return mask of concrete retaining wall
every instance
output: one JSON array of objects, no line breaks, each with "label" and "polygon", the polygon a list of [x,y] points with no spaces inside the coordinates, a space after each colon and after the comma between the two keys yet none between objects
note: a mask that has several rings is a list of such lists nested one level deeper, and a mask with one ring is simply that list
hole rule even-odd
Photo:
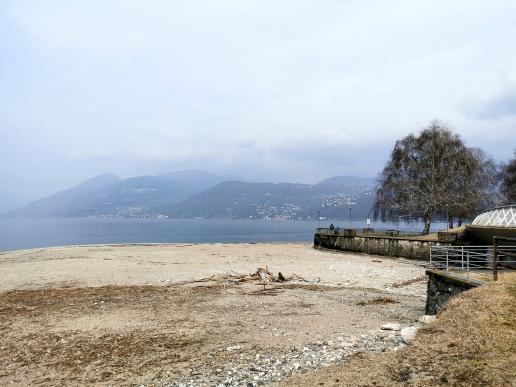
[{"label": "concrete retaining wall", "polygon": [[427,287],[427,297],[425,313],[429,315],[434,315],[438,313],[450,298],[464,291],[483,285],[483,281],[465,278],[442,270],[429,269],[425,272],[429,276]]},{"label": "concrete retaining wall", "polygon": [[363,235],[351,237],[316,233],[314,236],[314,246],[338,250],[379,255],[383,255],[408,258],[413,259],[429,260],[430,254],[430,245],[451,245],[451,243],[439,243],[435,241],[422,241],[403,238],[392,237],[370,236]]}]

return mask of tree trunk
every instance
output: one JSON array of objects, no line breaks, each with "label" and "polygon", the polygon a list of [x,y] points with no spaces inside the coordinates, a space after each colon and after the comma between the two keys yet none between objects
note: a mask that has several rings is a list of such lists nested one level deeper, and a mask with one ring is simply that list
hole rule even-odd
[{"label": "tree trunk", "polygon": [[458,223],[458,226],[459,228],[462,224],[463,220],[460,216],[458,219],[457,225]]},{"label": "tree trunk", "polygon": [[453,217],[452,215],[448,215],[448,226],[449,228],[453,228]]},{"label": "tree trunk", "polygon": [[424,216],[424,226],[423,235],[428,235],[430,232],[431,219],[431,215],[429,213],[425,213]]}]

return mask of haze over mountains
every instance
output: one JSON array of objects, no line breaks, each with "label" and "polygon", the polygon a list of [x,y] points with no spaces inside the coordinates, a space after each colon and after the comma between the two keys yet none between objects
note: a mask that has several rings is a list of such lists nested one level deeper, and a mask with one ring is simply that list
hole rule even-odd
[{"label": "haze over mountains", "polygon": [[34,201],[16,210],[5,213],[3,217],[29,218],[48,217],[113,217],[136,218],[147,217],[200,218],[220,218],[257,219],[261,218],[284,219],[312,219],[319,215],[328,218],[346,218],[351,207],[353,217],[365,217],[371,209],[372,193],[375,183],[375,179],[350,176],[340,176],[331,178],[314,185],[290,183],[260,183],[239,181],[232,177],[218,175],[200,170],[190,170],[167,173],[155,176],[143,176],[123,179],[108,173],[89,179],[74,187]]},{"label": "haze over mountains", "polygon": [[9,192],[0,191],[0,214],[20,207],[28,203],[29,201],[28,199],[20,197]]}]

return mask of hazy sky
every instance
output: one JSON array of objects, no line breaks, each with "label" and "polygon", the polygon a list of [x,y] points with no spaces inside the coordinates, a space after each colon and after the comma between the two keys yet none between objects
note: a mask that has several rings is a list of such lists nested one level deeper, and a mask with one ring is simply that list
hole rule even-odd
[{"label": "hazy sky", "polygon": [[510,159],[516,142],[516,1],[344,1],[265,1],[192,1],[108,1],[50,1],[0,0],[0,189],[33,198],[77,183],[84,179],[108,171],[124,177],[193,168],[241,176],[257,180],[315,182],[333,175],[375,176],[383,166],[395,140],[422,127],[434,118],[445,120],[461,134],[469,146],[481,147],[498,160]]}]

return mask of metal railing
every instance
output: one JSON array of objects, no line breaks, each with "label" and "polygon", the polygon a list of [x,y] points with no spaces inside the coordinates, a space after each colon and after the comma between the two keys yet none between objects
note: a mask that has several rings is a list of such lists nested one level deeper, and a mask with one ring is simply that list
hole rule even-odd
[{"label": "metal railing", "polygon": [[516,270],[516,246],[503,245],[499,245],[498,241],[510,239],[508,238],[495,238],[493,245],[487,246],[431,246],[430,251],[430,266],[442,270],[460,272],[467,275],[473,271],[487,271],[491,272],[494,280],[498,280],[498,272],[502,270]]},{"label": "metal railing", "polygon": [[[516,269],[516,246],[514,246],[516,243],[516,238],[500,237],[495,236],[493,239],[493,279],[496,281],[498,278],[498,273],[499,267],[512,267],[512,269]],[[513,243],[512,246],[505,246],[499,245],[500,241]]]},{"label": "metal railing", "polygon": [[422,231],[409,231],[405,230],[389,229],[374,229],[374,231],[372,232],[365,232],[365,234],[376,236],[398,237],[400,238],[407,237],[414,237],[423,235]]}]

